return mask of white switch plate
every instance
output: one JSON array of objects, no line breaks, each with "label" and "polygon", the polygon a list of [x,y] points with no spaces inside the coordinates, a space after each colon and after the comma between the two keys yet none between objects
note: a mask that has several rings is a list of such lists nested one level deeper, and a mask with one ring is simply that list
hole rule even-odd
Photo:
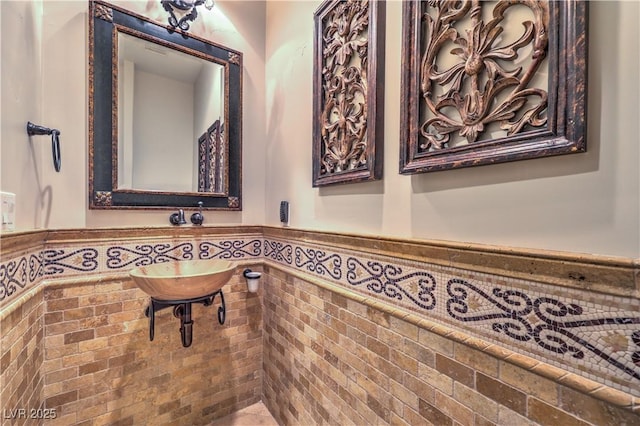
[{"label": "white switch plate", "polygon": [[16,195],[12,193],[6,192],[0,192],[1,204],[2,231],[11,231],[15,230],[15,205]]}]

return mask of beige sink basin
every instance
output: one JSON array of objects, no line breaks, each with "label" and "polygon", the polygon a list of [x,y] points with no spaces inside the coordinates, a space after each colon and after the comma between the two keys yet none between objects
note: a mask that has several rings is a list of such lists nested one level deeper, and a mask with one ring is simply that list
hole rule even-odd
[{"label": "beige sink basin", "polygon": [[179,261],[153,264],[136,268],[130,271],[130,275],[139,288],[152,297],[164,300],[179,300],[196,298],[208,295],[222,288],[234,274],[236,265],[228,260],[208,260]]}]

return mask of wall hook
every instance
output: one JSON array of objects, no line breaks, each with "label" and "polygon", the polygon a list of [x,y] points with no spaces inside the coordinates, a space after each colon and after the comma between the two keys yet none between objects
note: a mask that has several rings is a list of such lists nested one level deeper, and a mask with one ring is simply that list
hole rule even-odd
[{"label": "wall hook", "polygon": [[61,158],[60,143],[59,139],[60,131],[56,129],[46,128],[46,127],[34,124],[31,122],[27,122],[27,132],[29,136],[38,135],[52,135],[52,154],[55,171],[59,172],[61,168]]}]

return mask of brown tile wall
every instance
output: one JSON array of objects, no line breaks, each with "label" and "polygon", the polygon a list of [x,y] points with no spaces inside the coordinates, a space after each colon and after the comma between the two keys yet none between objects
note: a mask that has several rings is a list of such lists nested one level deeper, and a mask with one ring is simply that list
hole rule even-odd
[{"label": "brown tile wall", "polygon": [[44,400],[47,408],[56,408],[57,418],[46,425],[90,424],[153,425],[201,425],[261,400],[262,310],[260,296],[247,293],[244,280],[239,273],[223,288],[226,305],[226,322],[221,326],[217,320],[219,297],[208,308],[199,303],[192,306],[193,342],[191,347],[183,349],[180,337],[180,320],[174,317],[171,307],[156,313],[154,342],[149,341],[149,324],[143,313],[149,299],[128,279],[65,285],[47,285],[44,291],[44,358],[42,369],[44,380]]},{"label": "brown tile wall", "polygon": [[557,381],[501,358],[426,329],[413,322],[401,319],[408,317],[398,311],[377,309],[374,302],[348,297],[344,290],[335,291],[285,273],[272,266],[265,266],[264,285],[264,369],[263,400],[278,421],[285,425],[339,424],[448,425],[600,425],[640,425],[640,417],[628,409],[606,403],[595,397],[578,391],[560,383],[565,374],[559,374]]},{"label": "brown tile wall", "polygon": [[[29,282],[0,308],[0,360],[1,374],[0,405],[2,411],[45,407],[55,409],[57,418],[44,424],[205,424],[263,398],[282,424],[424,424],[426,420],[437,425],[494,424],[568,424],[621,425],[640,424],[640,418],[621,406],[628,405],[628,395],[593,382],[582,382],[573,374],[512,355],[501,355],[495,345],[474,344],[460,333],[443,332],[445,326],[430,327],[395,308],[387,309],[374,300],[347,294],[344,289],[314,283],[314,279],[284,274],[279,267],[269,266],[260,286],[267,287],[264,310],[258,297],[248,294],[239,274],[225,288],[228,322],[221,327],[215,319],[218,300],[213,307],[194,306],[194,345],[187,349],[180,347],[179,321],[167,309],[157,315],[155,342],[148,341],[148,321],[143,314],[147,299],[130,281],[103,277],[58,277],[50,283]],[[591,259],[540,258],[540,270],[557,271],[553,278],[561,279],[567,271],[550,267],[555,262],[571,268],[586,261],[597,282],[626,283],[624,288],[606,288],[614,294],[638,294],[637,266],[600,264]],[[325,243],[376,252],[377,248],[398,257],[411,243],[390,241],[379,247],[378,240],[351,241],[354,237],[327,234]],[[2,259],[27,258],[43,242],[41,233],[3,238]],[[49,238],[73,241],[85,239],[87,231],[51,232]],[[440,248],[420,245],[410,251],[419,258],[424,248],[437,260]],[[96,237],[112,239],[111,234],[127,236],[132,230],[104,230]],[[21,418],[8,424],[36,424],[33,419]],[[497,251],[495,263],[513,255]],[[523,262],[522,273],[538,275],[540,271],[526,269]],[[284,231],[264,228],[265,235]],[[165,228],[148,237],[165,236]],[[635,412],[640,414],[640,406],[633,397]],[[224,234],[226,229],[207,231]],[[563,281],[556,284],[575,287]]]},{"label": "brown tile wall", "polygon": [[9,423],[13,425],[34,424],[36,420],[29,417],[37,414],[37,410],[42,408],[43,386],[43,377],[41,372],[44,350],[43,308],[42,293],[40,289],[33,290],[18,304],[2,313],[0,324],[1,343],[0,352],[0,394],[1,424]]}]

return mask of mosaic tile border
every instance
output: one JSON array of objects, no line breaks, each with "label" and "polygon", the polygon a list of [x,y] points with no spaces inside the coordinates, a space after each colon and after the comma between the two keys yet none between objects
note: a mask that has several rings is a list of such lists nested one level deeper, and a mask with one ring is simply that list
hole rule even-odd
[{"label": "mosaic tile border", "polygon": [[200,259],[229,259],[238,260],[251,258],[256,259],[262,259],[262,236],[229,236],[218,238],[194,239],[190,238],[161,240],[151,242],[147,240],[131,241],[124,243],[99,244],[91,247],[79,247],[70,246],[58,248],[49,248],[44,251],[46,275],[58,275],[71,276],[81,273],[87,273],[123,271],[155,263]]},{"label": "mosaic tile border", "polygon": [[21,254],[0,263],[0,308],[9,304],[15,300],[26,290],[35,286],[44,278],[64,278],[130,270],[136,267],[162,262],[201,259],[226,259],[233,260],[262,259],[262,235],[232,235],[215,238],[170,238],[151,242],[147,240],[104,243],[100,241],[90,245],[85,242],[57,244],[51,244],[42,249]]},{"label": "mosaic tile border", "polygon": [[409,239],[393,237],[354,234],[264,226],[263,233],[265,238],[293,241],[308,241],[324,246],[365,252],[384,256],[421,261],[427,259],[431,264],[455,267],[500,276],[543,282],[557,287],[572,288],[622,296],[640,298],[640,259],[635,259],[546,250],[521,248],[446,241]]},{"label": "mosaic tile border", "polygon": [[6,303],[2,302],[16,299],[23,293],[38,285],[44,275],[44,267],[45,263],[42,251],[35,251],[14,257],[0,264],[0,307]]},{"label": "mosaic tile border", "polygon": [[14,250],[4,252],[8,259],[0,261],[0,309],[8,305],[38,285],[43,279],[93,275],[128,270],[138,266],[165,261],[199,259],[266,260],[340,286],[357,294],[377,299],[430,320],[464,332],[635,396],[640,396],[640,302],[638,298],[599,293],[583,289],[563,287],[519,278],[501,276],[490,272],[481,272],[390,254],[370,253],[367,245],[359,246],[355,237],[351,245],[335,244],[304,235],[299,239],[294,238],[302,231],[291,231],[292,238],[275,237],[255,226],[247,234],[212,228],[206,235],[187,230],[184,234],[168,232],[166,237],[161,237],[158,230],[137,230],[130,234],[128,230],[103,230],[89,233],[89,238],[78,231],[56,232],[53,240],[37,242],[34,236],[27,235],[23,245],[18,239]]},{"label": "mosaic tile border", "polygon": [[640,301],[623,297],[595,294],[581,290],[563,288],[561,292],[553,286],[525,280],[497,277],[444,266],[383,256],[296,241],[264,238],[264,255],[265,259],[337,284],[350,290],[406,309],[423,317],[472,334],[486,340],[617,389],[640,397]]}]

